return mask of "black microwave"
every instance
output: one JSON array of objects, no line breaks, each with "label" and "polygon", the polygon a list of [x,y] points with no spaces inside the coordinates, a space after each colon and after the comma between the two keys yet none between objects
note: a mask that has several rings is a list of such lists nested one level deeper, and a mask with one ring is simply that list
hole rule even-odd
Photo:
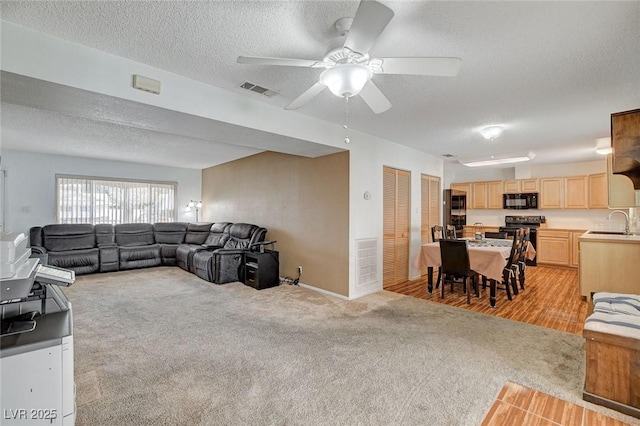
[{"label": "black microwave", "polygon": [[538,209],[538,193],[509,193],[507,194],[503,194],[503,209]]}]

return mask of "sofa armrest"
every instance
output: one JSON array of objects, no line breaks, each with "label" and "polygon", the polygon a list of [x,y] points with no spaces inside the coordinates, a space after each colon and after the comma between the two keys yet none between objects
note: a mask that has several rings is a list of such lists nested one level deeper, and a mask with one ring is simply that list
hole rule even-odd
[{"label": "sofa armrest", "polygon": [[31,253],[34,254],[42,255],[47,253],[47,249],[41,246],[31,246]]},{"label": "sofa armrest", "polygon": [[119,270],[119,249],[116,243],[112,243],[98,244],[100,262],[99,267],[99,272],[111,272]]},{"label": "sofa armrest", "polygon": [[219,245],[214,245],[202,244],[201,247],[206,250],[212,251],[223,248]]},{"label": "sofa armrest", "polygon": [[246,250],[240,249],[226,249],[222,248],[214,251],[211,257],[211,281],[217,284],[239,281],[240,271],[243,263]]}]

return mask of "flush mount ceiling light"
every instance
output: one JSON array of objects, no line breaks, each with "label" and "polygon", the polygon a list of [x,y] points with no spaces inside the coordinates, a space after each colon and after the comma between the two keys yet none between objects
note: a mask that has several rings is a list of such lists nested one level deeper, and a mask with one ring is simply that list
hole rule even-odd
[{"label": "flush mount ceiling light", "polygon": [[488,140],[493,140],[499,137],[500,137],[504,130],[504,127],[499,125],[492,125],[483,128],[479,130],[479,131],[484,138]]},{"label": "flush mount ceiling light", "polygon": [[347,98],[359,94],[367,82],[371,79],[372,75],[371,69],[363,65],[357,64],[342,64],[326,70],[320,75],[320,82],[329,88],[332,93],[337,96]]},{"label": "flush mount ceiling light", "polygon": [[459,160],[460,163],[468,167],[478,167],[505,164],[523,162],[528,161],[536,157],[533,152],[529,152],[521,155],[499,156],[491,156],[487,158],[480,159],[466,160]]},{"label": "flush mount ceiling light", "polygon": [[602,155],[607,155],[611,153],[612,153],[611,140],[610,138],[601,138],[597,139],[596,149],[596,153]]}]

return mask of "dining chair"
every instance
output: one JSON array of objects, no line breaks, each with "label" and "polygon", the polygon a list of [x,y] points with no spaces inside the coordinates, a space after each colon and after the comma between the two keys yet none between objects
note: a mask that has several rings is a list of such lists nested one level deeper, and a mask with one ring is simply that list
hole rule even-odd
[{"label": "dining chair", "polygon": [[446,239],[456,239],[457,237],[457,233],[456,228],[452,225],[446,225],[445,232],[444,230],[444,235]]},{"label": "dining chair", "polygon": [[431,228],[431,234],[433,243],[434,242],[439,241],[439,240],[444,238],[444,229],[441,225],[436,225]]},{"label": "dining chair", "polygon": [[[451,290],[453,293],[453,285],[458,279],[463,284],[463,290],[467,296],[467,303],[471,304],[470,297],[472,286],[476,289],[476,293],[478,293],[478,281],[477,283],[478,274],[470,268],[468,245],[466,240],[449,239],[443,239],[439,241],[441,258],[441,275],[443,279],[441,289],[441,298],[444,298],[445,288],[448,280],[451,284]],[[467,287],[467,279],[472,280]]]},{"label": "dining chair", "polygon": [[528,244],[530,244],[530,228],[526,227],[528,228],[523,228],[523,231],[520,240],[519,252],[517,265],[518,273],[518,280],[520,285],[520,289],[524,290],[525,286],[525,282],[526,260],[526,253],[528,248]]},{"label": "dining chair", "polygon": [[[505,290],[508,300],[512,301],[512,293],[517,296],[518,292],[518,289],[516,281],[516,275],[518,271],[518,262],[520,254],[520,242],[524,229],[517,229],[514,233],[509,257],[507,259],[507,263],[503,271],[503,281],[496,285],[497,289]],[[488,278],[483,276],[482,279],[483,288],[486,288]]]}]

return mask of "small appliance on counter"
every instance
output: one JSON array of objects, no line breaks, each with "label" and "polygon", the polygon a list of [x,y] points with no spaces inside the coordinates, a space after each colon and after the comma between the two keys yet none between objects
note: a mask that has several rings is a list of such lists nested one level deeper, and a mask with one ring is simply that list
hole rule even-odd
[{"label": "small appliance on counter", "polygon": [[75,424],[75,399],[72,310],[71,304],[58,286],[70,286],[75,280],[75,271],[40,264],[40,258],[30,258],[25,236],[20,233],[5,233],[0,236],[0,312],[1,316],[0,365],[2,376],[0,399],[0,410],[3,414],[3,425],[43,424],[70,425]]}]

